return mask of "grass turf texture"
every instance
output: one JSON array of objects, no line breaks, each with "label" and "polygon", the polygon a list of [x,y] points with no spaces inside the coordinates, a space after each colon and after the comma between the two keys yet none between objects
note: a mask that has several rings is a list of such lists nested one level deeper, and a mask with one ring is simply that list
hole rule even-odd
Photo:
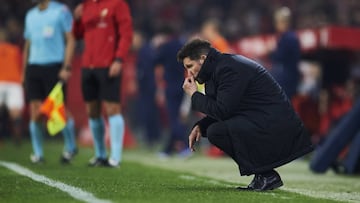
[{"label": "grass turf texture", "polygon": [[[71,165],[64,166],[59,163],[60,152],[62,151],[62,143],[47,140],[45,144],[45,155],[46,163],[42,165],[34,165],[30,163],[29,156],[31,149],[30,142],[26,142],[20,147],[14,147],[11,142],[0,145],[0,160],[13,162],[18,164],[46,177],[77,187],[92,193],[98,198],[109,200],[113,202],[169,202],[173,203],[196,202],[288,202],[338,202],[342,200],[356,202],[360,200],[359,195],[360,187],[358,177],[346,177],[329,174],[322,176],[317,176],[308,172],[305,164],[301,162],[279,169],[286,186],[280,190],[261,193],[236,191],[234,188],[239,185],[246,185],[252,178],[238,176],[236,167],[231,160],[225,158],[214,160],[198,155],[188,160],[173,158],[166,161],[159,161],[155,155],[144,151],[138,150],[125,151],[123,163],[119,169],[107,168],[89,168],[86,163],[92,155],[92,149],[86,148],[80,148],[79,154]],[[60,190],[32,180],[0,166],[0,202],[80,202]],[[304,195],[307,191],[312,191],[316,194]],[[330,200],[335,193],[334,200]]]}]

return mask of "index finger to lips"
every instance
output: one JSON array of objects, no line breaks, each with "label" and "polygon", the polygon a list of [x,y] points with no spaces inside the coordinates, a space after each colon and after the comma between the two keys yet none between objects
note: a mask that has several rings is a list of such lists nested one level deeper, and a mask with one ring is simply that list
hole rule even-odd
[{"label": "index finger to lips", "polygon": [[190,81],[192,82],[196,82],[194,80],[194,77],[190,77]]}]

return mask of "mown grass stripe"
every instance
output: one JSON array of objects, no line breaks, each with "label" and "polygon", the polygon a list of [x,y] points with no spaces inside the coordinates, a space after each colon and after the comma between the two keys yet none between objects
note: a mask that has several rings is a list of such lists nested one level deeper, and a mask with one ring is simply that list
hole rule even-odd
[{"label": "mown grass stripe", "polygon": [[358,194],[343,192],[331,192],[325,191],[309,190],[293,188],[282,188],[282,190],[299,194],[304,195],[311,197],[318,198],[334,200],[344,202],[359,203],[360,201]]},{"label": "mown grass stripe", "polygon": [[184,180],[195,181],[206,182],[204,183],[215,185],[219,185],[231,188],[235,188],[236,187],[230,184],[226,184],[216,180],[212,179],[210,179],[204,180],[198,177],[193,176],[189,175],[180,175],[179,178]]},{"label": "mown grass stripe", "polygon": [[53,180],[42,175],[37,174],[26,168],[19,165],[15,163],[3,161],[0,161],[0,166],[2,166],[21,175],[31,178],[33,180],[47,185],[58,189],[69,194],[69,195],[78,200],[90,203],[111,203],[111,201],[107,200],[100,199],[96,197],[91,193],[85,191],[80,188],[75,187],[70,185],[68,185],[59,181]]}]

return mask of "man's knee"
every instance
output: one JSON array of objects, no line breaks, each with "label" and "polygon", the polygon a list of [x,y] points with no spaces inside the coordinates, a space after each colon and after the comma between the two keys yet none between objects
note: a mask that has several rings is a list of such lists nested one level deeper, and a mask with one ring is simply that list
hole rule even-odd
[{"label": "man's knee", "polygon": [[227,132],[227,128],[224,122],[217,122],[212,124],[207,128],[207,132],[206,132],[208,139],[211,143],[215,143],[220,137],[226,136]]},{"label": "man's knee", "polygon": [[108,116],[117,115],[115,114],[120,114],[121,112],[121,106],[119,102],[107,102],[103,103],[105,104],[105,109]]}]

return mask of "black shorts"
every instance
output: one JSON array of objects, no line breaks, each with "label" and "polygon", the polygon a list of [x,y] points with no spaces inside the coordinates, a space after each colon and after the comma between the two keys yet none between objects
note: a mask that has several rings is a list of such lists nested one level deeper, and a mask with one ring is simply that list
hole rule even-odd
[{"label": "black shorts", "polygon": [[[37,100],[44,100],[48,95],[56,83],[60,80],[58,76],[60,70],[63,64],[59,63],[53,63],[55,64],[39,65],[34,65],[32,64],[27,66],[25,76],[25,91],[26,97],[28,101]],[[64,94],[64,98],[66,94],[66,89],[64,85],[63,87]]]},{"label": "black shorts", "polygon": [[111,77],[108,76],[109,72],[109,68],[97,68],[91,69],[87,68],[83,68],[82,71],[81,84],[83,97],[86,102],[94,101],[95,100],[99,101],[120,102],[120,85],[121,79],[120,81],[121,76]]}]

